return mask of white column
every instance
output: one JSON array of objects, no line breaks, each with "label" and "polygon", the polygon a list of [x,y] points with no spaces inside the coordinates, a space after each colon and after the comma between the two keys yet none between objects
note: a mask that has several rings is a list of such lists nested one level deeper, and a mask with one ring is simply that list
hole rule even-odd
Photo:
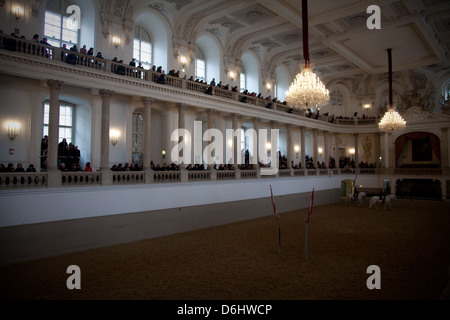
[{"label": "white column", "polygon": [[301,157],[300,162],[302,166],[301,167],[301,168],[306,169],[305,156],[306,158],[306,148],[305,129],[302,125],[302,127],[300,127],[301,135]]},{"label": "white column", "polygon": [[151,154],[151,124],[152,120],[151,115],[151,106],[154,101],[154,99],[150,97],[143,97],[141,100],[144,106],[144,128],[143,147],[144,151],[143,158],[143,170],[146,171],[150,170]]},{"label": "white column", "polygon": [[328,131],[324,131],[324,158],[325,167],[328,168],[329,168],[329,142]]},{"label": "white column", "polygon": [[[236,140],[233,136],[233,151],[232,149],[233,154],[233,158],[234,162],[233,165],[237,170],[238,168],[238,163],[243,162],[241,160],[238,162],[238,157],[240,158],[241,154],[240,153],[240,143],[241,145],[240,137],[240,133],[236,138]],[[241,116],[238,114],[233,114],[232,117],[232,124],[233,134],[237,131],[235,130],[241,129]]]},{"label": "white column", "polygon": [[47,84],[50,90],[49,117],[49,130],[48,141],[47,164],[47,171],[58,171],[58,161],[59,125],[60,106],[59,103],[59,92],[63,84],[61,81],[49,80]]},{"label": "white column", "polygon": [[[214,129],[215,117],[216,112],[214,109],[210,109],[208,110],[207,111],[208,121],[208,125],[207,129],[210,130],[210,129]],[[209,153],[208,152],[207,165],[207,169],[210,170],[214,168],[213,162],[215,162],[211,154]],[[212,137],[209,133],[207,137],[208,141],[207,143],[209,144],[213,141],[211,141]]]},{"label": "white column", "polygon": [[314,158],[313,166],[316,168],[318,168],[317,164],[318,160],[318,144],[317,133],[317,129],[313,129],[313,160]]},{"label": "white column", "polygon": [[384,135],[384,155],[383,159],[385,164],[385,168],[389,168],[389,155],[390,157],[389,150],[390,142],[389,135],[390,134],[386,133]]},{"label": "white column", "polygon": [[292,162],[294,159],[293,147],[292,142],[292,136],[293,126],[289,124],[288,126],[287,124],[287,163],[288,161],[287,166],[288,168],[292,168]]},{"label": "white column", "polygon": [[110,131],[110,99],[113,93],[112,91],[108,90],[100,90],[99,92],[102,97],[102,117],[101,126],[102,124],[101,131],[101,171],[109,171],[110,167],[109,158]]},{"label": "white column", "polygon": [[259,119],[255,118],[253,120],[253,129],[254,129],[256,133],[256,137],[254,137],[253,142],[253,158],[256,159],[257,167],[258,169],[259,167],[259,130],[260,128],[259,123],[260,125]]},{"label": "white column", "polygon": [[450,155],[449,153],[450,149],[448,145],[449,140],[448,136],[449,132],[448,128],[443,128],[441,129],[442,135],[442,137],[440,145],[441,149],[441,167],[444,168],[449,168],[450,166],[449,159],[450,161]]},{"label": "white column", "polygon": [[359,166],[359,139],[359,135],[358,133],[354,133],[354,139],[355,157],[355,168],[358,168]]}]

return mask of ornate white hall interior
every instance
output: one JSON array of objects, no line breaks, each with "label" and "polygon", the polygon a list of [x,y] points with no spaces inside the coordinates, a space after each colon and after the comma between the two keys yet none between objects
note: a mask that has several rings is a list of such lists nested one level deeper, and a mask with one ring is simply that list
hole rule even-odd
[{"label": "ornate white hall interior", "polygon": [[[395,1],[319,0],[309,1],[306,12],[300,0],[2,0],[0,4],[0,164],[4,165],[0,173],[0,240],[0,263],[9,263],[188,231],[271,215],[270,185],[279,204],[279,213],[309,207],[311,191],[315,189],[315,205],[337,203],[356,188],[370,194],[377,194],[381,189],[402,198],[447,201],[450,197],[450,58],[450,2],[445,0],[403,0]],[[328,99],[322,104],[296,105],[289,103],[287,91],[304,66],[306,53],[312,69],[328,91]],[[392,131],[381,130],[378,123],[391,108],[406,121],[406,126]],[[64,138],[69,148],[58,148]],[[27,171],[31,164],[37,171]]]}]

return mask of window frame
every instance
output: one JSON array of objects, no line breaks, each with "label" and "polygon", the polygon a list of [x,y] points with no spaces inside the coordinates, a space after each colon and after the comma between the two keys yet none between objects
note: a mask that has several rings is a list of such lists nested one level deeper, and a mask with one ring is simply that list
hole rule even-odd
[{"label": "window frame", "polygon": [[[59,115],[58,138],[58,143],[61,142],[63,138],[66,138],[68,143],[73,142],[75,145],[75,139],[74,135],[75,129],[75,118],[76,106],[73,104],[64,101],[60,101],[59,106]],[[48,135],[49,131],[49,118],[50,104],[49,100],[45,100],[43,104],[43,118],[42,125],[43,123],[42,132],[43,136]],[[62,108],[68,108],[71,110],[70,119],[71,125],[61,125],[61,118],[66,113],[61,112]],[[70,138],[63,136],[61,130],[70,130],[71,134]],[[48,118],[48,124],[46,122]],[[47,105],[48,107],[48,113],[47,110]]]}]

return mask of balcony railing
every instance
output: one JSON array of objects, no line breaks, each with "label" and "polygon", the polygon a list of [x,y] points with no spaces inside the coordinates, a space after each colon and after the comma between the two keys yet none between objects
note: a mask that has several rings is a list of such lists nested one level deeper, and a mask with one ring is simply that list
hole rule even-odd
[{"label": "balcony railing", "polygon": [[[82,68],[84,70],[99,71],[124,77],[128,79],[133,79],[163,84],[171,87],[193,91],[207,94],[206,90],[210,87],[209,84],[192,81],[182,78],[171,76],[166,74],[162,83],[160,80],[160,73],[91,55],[87,55],[69,50],[6,35],[0,35],[0,49],[5,52],[14,52],[20,55],[30,56],[36,58],[46,60],[50,63],[54,62],[59,64],[64,63]],[[284,104],[275,101],[271,101],[218,87],[212,87],[211,95],[213,96],[232,100],[278,111],[296,114],[301,116],[305,116],[304,110],[299,110],[290,108]],[[319,121],[329,122],[333,124],[352,125],[372,125],[376,124],[377,119],[346,119],[334,118],[332,122],[329,116],[321,115],[313,119]]]},{"label": "balcony railing", "polygon": [[[319,177],[337,175],[353,174],[364,175],[374,175],[386,173],[374,168],[348,169],[328,168],[330,169],[280,169],[276,175],[262,175],[260,169],[254,170],[210,170],[152,171],[119,171],[121,172],[109,171],[104,173],[100,171],[90,172],[58,172],[52,173],[46,172],[36,173],[4,172],[0,173],[0,190],[31,189],[54,187],[74,187],[120,185],[135,185],[169,183],[192,182],[223,181],[242,180],[272,178],[298,178],[308,176],[315,176]],[[420,169],[416,168],[412,169],[395,169],[390,173],[399,176],[415,175],[424,176],[443,176],[443,169]]]}]

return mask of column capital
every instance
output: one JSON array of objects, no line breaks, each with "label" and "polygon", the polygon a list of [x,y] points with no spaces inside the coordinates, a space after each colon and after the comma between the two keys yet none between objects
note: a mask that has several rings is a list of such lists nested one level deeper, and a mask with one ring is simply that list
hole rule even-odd
[{"label": "column capital", "polygon": [[144,106],[148,106],[152,105],[155,100],[154,98],[150,97],[143,97],[142,96],[141,101],[144,105]]},{"label": "column capital", "polygon": [[63,81],[53,80],[49,80],[48,79],[47,84],[50,89],[60,90],[62,86],[64,83]]},{"label": "column capital", "polygon": [[177,105],[176,106],[179,111],[186,111],[188,107],[188,105],[184,103],[177,103]]},{"label": "column capital", "polygon": [[114,91],[109,90],[105,89],[101,89],[100,91],[99,89],[99,93],[102,97],[106,98],[110,98],[114,93]]}]

